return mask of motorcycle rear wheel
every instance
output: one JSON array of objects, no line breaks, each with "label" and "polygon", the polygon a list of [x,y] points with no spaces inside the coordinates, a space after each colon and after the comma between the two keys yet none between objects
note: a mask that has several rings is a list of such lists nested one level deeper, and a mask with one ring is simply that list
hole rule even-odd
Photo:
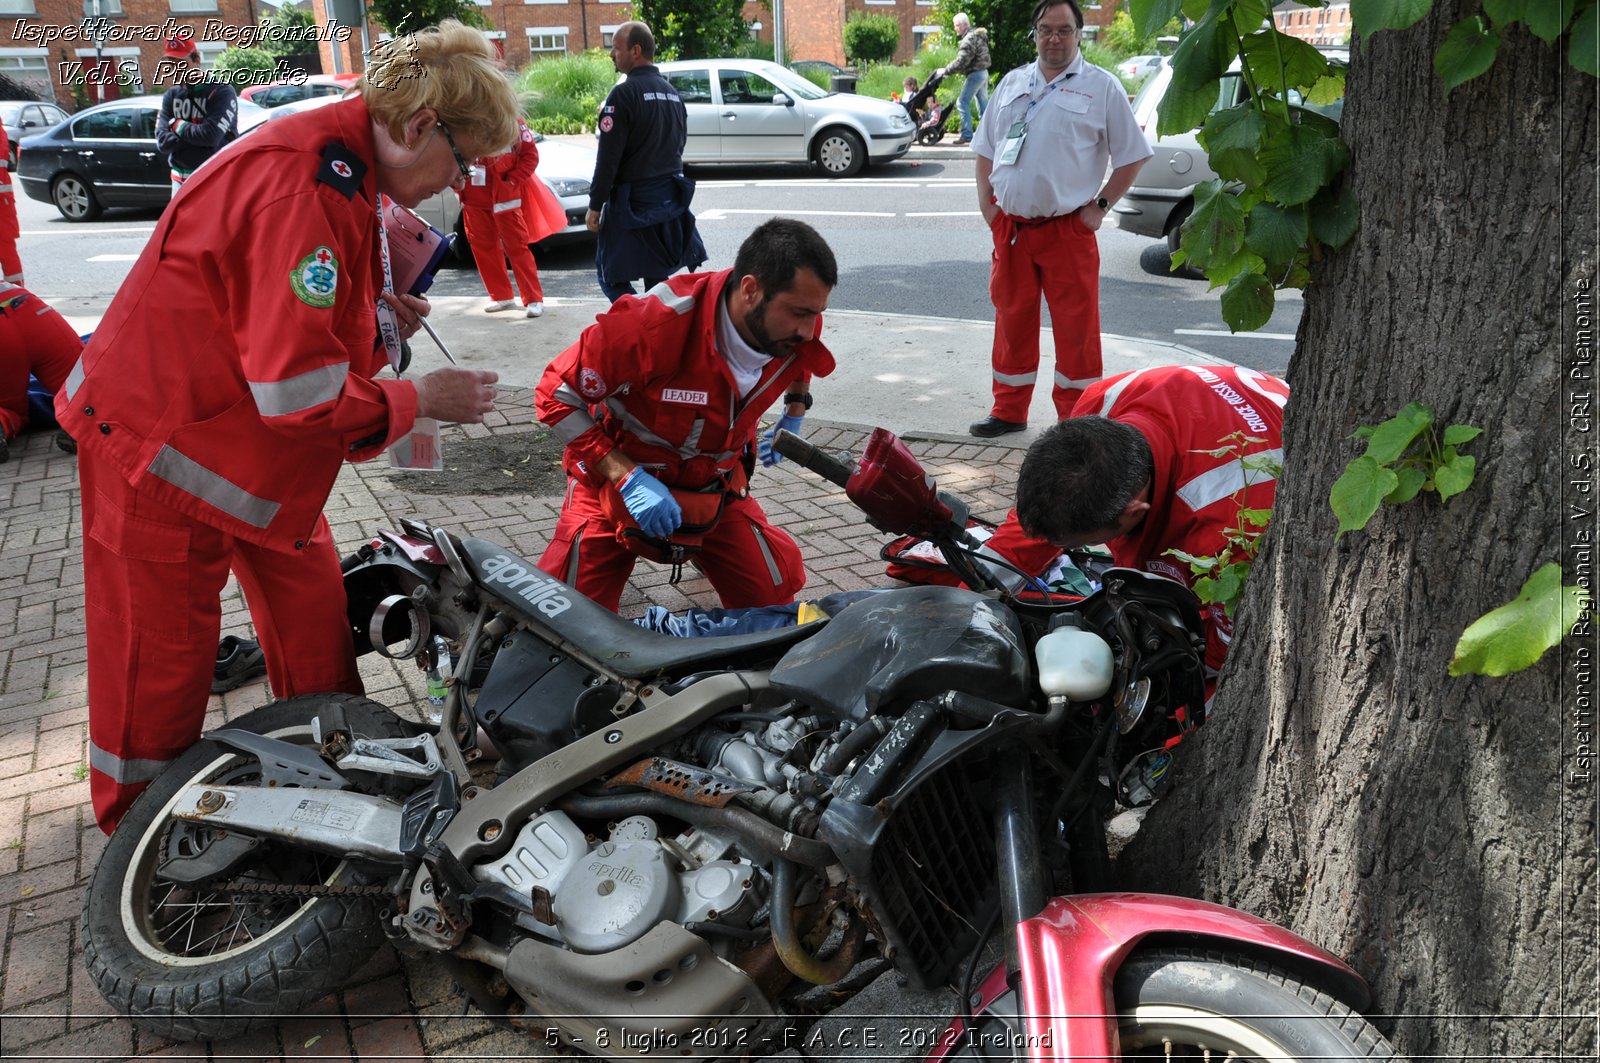
[{"label": "motorcycle rear wheel", "polygon": [[[1332,997],[1269,964],[1243,956],[1203,949],[1162,949],[1134,954],[1118,969],[1114,985],[1123,1060],[1255,1060],[1282,1063],[1345,1060],[1388,1060],[1396,1058],[1393,1048],[1363,1017]],[[978,1020],[980,1046],[966,1038],[945,1059],[1002,1061],[1027,1059],[1026,1038],[1019,1019],[1016,994],[1010,991],[994,1001]]]},{"label": "motorcycle rear wheel", "polygon": [[[295,1014],[344,983],[384,942],[373,896],[301,897],[184,886],[158,879],[157,870],[165,856],[200,852],[219,837],[211,828],[172,819],[168,813],[187,786],[205,782],[242,784],[259,777],[259,763],[251,756],[202,740],[173,762],[133,804],[108,841],[85,896],[81,926],[85,964],[107,1001],[146,1031],[176,1041],[227,1039]],[[385,707],[364,698],[343,694],[308,696],[272,703],[229,725],[303,745],[312,745],[311,723],[321,705],[339,701],[352,727],[369,738],[402,737],[408,733],[402,721]],[[347,861],[269,842],[226,876],[229,881],[268,886],[349,885],[362,881]]]}]

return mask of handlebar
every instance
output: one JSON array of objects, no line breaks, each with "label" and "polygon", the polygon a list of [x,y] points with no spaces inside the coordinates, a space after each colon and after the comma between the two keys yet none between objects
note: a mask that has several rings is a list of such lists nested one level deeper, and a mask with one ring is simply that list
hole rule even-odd
[{"label": "handlebar", "polygon": [[773,449],[778,453],[840,487],[845,488],[854,470],[851,465],[836,458],[787,430],[779,430],[774,438]]}]

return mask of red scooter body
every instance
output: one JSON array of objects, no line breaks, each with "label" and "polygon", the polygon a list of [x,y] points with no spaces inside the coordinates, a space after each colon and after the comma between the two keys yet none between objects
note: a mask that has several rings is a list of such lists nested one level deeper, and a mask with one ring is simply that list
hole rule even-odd
[{"label": "red scooter body", "polygon": [[[1109,893],[1055,897],[1040,914],[1017,925],[1022,1012],[1025,1017],[1025,1041],[1030,1059],[1102,1061],[1120,1059],[1112,986],[1117,969],[1138,944],[1153,935],[1185,937],[1225,945],[1241,945],[1256,953],[1266,952],[1277,964],[1320,982],[1345,1003],[1360,1010],[1369,1003],[1369,990],[1362,977],[1332,954],[1281,927],[1242,912],[1206,902],[1173,896],[1129,893]],[[1008,990],[1005,966],[999,966],[980,985],[975,1016]],[[927,1060],[941,1061],[961,1043],[965,1023],[957,1017],[946,1030]]]}]

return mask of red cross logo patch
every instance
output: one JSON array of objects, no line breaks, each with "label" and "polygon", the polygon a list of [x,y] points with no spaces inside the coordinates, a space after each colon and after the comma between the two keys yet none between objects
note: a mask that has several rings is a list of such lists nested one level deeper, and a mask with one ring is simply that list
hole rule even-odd
[{"label": "red cross logo patch", "polygon": [[332,169],[339,177],[347,179],[351,177],[353,172],[348,164],[342,160],[334,160],[331,164]]}]

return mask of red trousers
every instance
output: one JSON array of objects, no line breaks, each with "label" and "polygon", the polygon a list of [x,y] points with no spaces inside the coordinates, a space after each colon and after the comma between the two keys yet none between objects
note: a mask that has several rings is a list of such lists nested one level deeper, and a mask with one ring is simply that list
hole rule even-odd
[{"label": "red trousers", "polygon": [[22,266],[15,239],[0,235],[0,278],[18,284],[22,283],[24,275]]},{"label": "red trousers", "polygon": [[[792,602],[806,580],[800,548],[788,534],[771,524],[756,500],[748,496],[728,502],[718,523],[704,541],[703,552],[695,556],[694,563],[710,580],[725,608],[783,605]],[[583,480],[569,479],[567,497],[549,546],[538,563],[542,570],[564,581],[595,602],[615,612],[619,606],[621,594],[637,558],[616,540],[614,523],[602,512],[598,490]]]},{"label": "red trousers", "polygon": [[220,596],[231,566],[242,586],[264,652],[273,693],[281,698],[316,692],[364,692],[356,666],[338,559],[325,518],[302,551],[279,551],[244,542],[133,491],[115,468],[84,446],[78,454],[83,511],[90,723],[91,795],[98,824],[109,834],[139,792],[202,734],[220,629]]},{"label": "red trousers", "polygon": [[524,212],[520,207],[496,212],[480,207],[463,207],[465,229],[475,262],[490,299],[498,301],[513,299],[511,282],[506,273],[504,259],[509,259],[523,306],[544,300],[534,257],[530,251]]},{"label": "red trousers", "polygon": [[1066,419],[1083,391],[1103,375],[1098,305],[1099,254],[1095,234],[1083,225],[1076,213],[1037,223],[1023,223],[1001,212],[991,228],[994,241],[990,288],[996,319],[992,356],[994,402],[991,415],[1011,422],[1026,422],[1040,360],[1040,294],[1050,309],[1055,353],[1055,368],[1052,398],[1059,418]]},{"label": "red trousers", "polygon": [[[14,439],[28,423],[28,374],[36,376],[42,385],[52,392],[59,390],[81,354],[83,345],[78,335],[61,315],[31,294],[22,305],[0,310],[0,432],[6,440]],[[0,303],[6,297],[0,293]]]}]

